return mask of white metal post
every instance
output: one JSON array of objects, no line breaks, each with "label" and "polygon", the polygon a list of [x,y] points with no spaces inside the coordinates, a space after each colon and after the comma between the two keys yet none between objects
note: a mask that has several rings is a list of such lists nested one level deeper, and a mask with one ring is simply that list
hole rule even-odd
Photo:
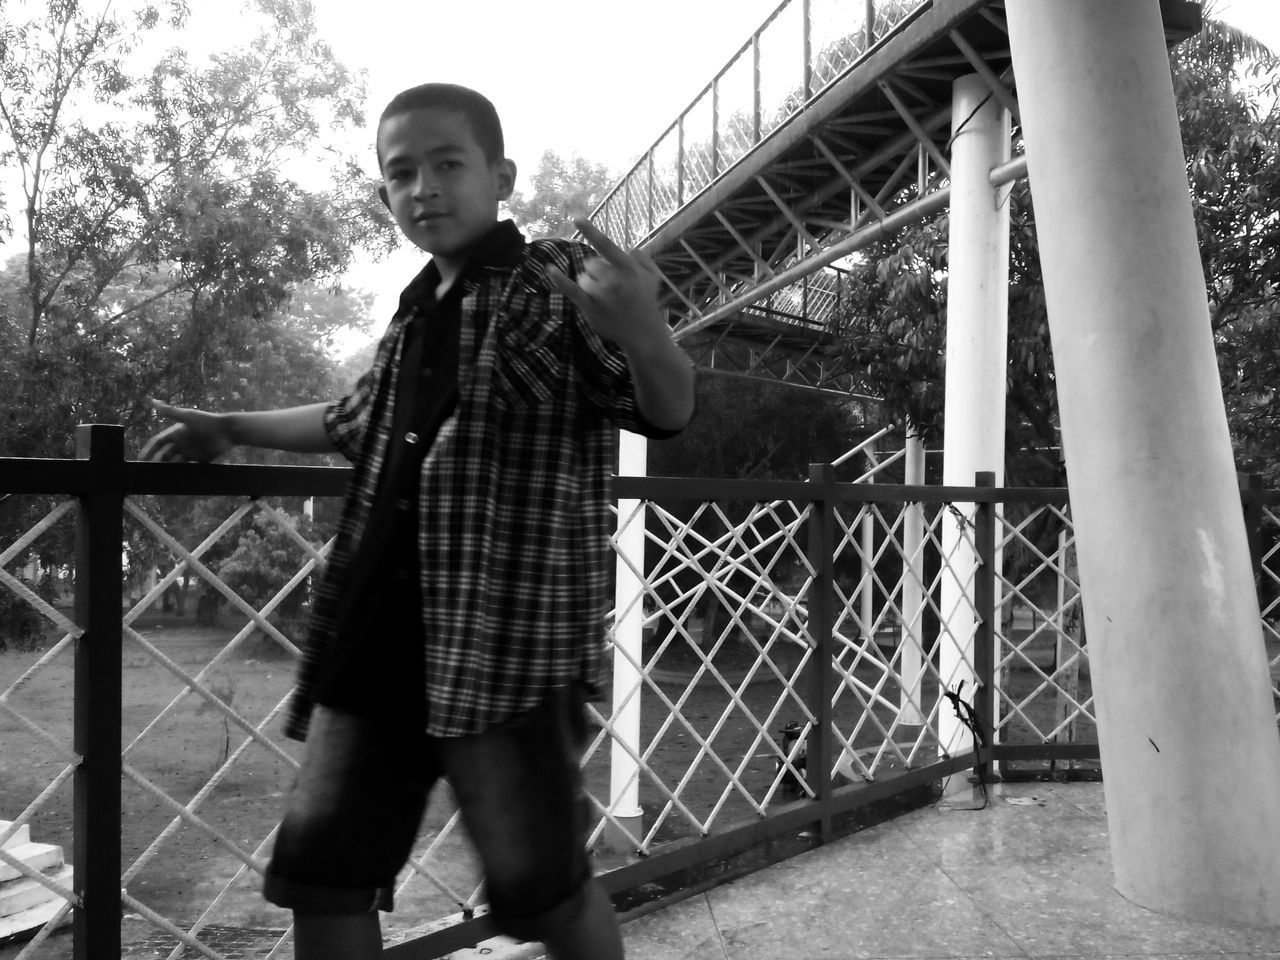
[{"label": "white metal post", "polygon": [[1051,328],[1098,725],[1113,866],[1119,893],[1152,909],[1222,923],[1280,925],[1280,749],[1243,518],[1214,349],[1158,0],[1007,0],[1008,16]]},{"label": "white metal post", "polygon": [[[900,593],[902,606],[899,668],[901,679],[899,723],[911,725],[924,724],[923,703],[923,664],[924,562],[922,549],[924,518],[923,504],[917,501],[905,504],[903,523],[903,570]],[[904,481],[909,486],[923,486],[925,482],[925,452],[922,438],[912,429],[908,428],[905,441]]]},{"label": "white metal post", "polygon": [[[1008,159],[1010,138],[1009,116],[977,73],[959,77],[953,84],[948,300],[946,345],[945,420],[943,482],[948,485],[973,486],[977,471],[994,471],[997,485],[1003,485],[1008,298],[1009,210],[989,181],[990,169]],[[962,696],[970,700],[974,689],[973,652],[976,618],[972,607],[976,558],[972,534],[973,505],[959,504],[959,515],[942,518],[943,573],[941,580],[942,631],[939,640],[940,675],[947,688],[955,690],[963,682]],[[948,706],[939,711],[940,751],[953,755],[972,749],[973,738]],[[969,786],[951,781],[948,792]]]},{"label": "white metal post", "polygon": [[[642,826],[642,811],[639,798],[639,763],[633,758],[640,754],[642,677],[635,664],[643,663],[643,584],[646,508],[641,500],[619,499],[618,505],[617,560],[616,564],[612,718],[613,736],[611,743],[610,810],[618,825],[609,824],[605,832],[606,843],[618,849],[632,849],[637,845],[628,832],[638,839]],[[640,435],[619,431],[619,476],[647,476],[647,439]]]},{"label": "white metal post", "polygon": [[[863,633],[869,643],[875,643],[874,600],[874,520],[871,504],[866,504],[866,512],[861,521],[860,530],[860,548],[863,559],[863,566],[860,584],[860,618]],[[871,441],[863,451],[868,464],[867,475],[867,483],[875,483],[875,471],[878,466],[875,442]]]}]

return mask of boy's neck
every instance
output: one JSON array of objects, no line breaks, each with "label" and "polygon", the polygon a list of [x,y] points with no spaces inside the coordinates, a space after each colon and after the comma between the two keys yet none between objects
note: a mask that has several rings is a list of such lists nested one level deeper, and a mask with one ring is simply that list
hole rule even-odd
[{"label": "boy's neck", "polygon": [[443,298],[448,291],[460,277],[464,270],[467,262],[467,256],[459,259],[451,258],[445,259],[437,256],[433,259],[440,276],[440,280],[433,293],[437,301]]}]

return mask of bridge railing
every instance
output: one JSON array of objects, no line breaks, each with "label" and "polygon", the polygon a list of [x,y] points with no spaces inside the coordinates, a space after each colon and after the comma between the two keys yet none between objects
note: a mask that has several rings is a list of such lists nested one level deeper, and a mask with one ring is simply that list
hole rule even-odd
[{"label": "bridge railing", "polygon": [[640,242],[860,60],[899,25],[930,4],[928,0],[784,0],[615,185],[591,215],[592,221],[612,237],[632,246]]},{"label": "bridge railing", "polygon": [[[594,729],[582,764],[593,813],[590,838],[597,870],[624,912],[840,835],[866,807],[961,775],[1098,768],[1093,703],[1066,491],[902,486],[893,482],[902,458],[880,452],[876,482],[837,482],[834,467],[816,467],[807,481],[739,481],[619,477],[617,552],[640,577],[613,613],[617,625],[638,614],[644,625],[638,645],[610,640],[615,696],[590,708]],[[44,623],[44,640],[0,655],[0,883],[47,896],[51,911],[18,953],[19,960],[94,960],[144,946],[157,956],[230,958],[250,944],[269,956],[288,955],[289,916],[260,901],[260,877],[300,749],[281,735],[281,710],[292,686],[300,626],[329,543],[346,469],[144,464],[124,460],[120,428],[93,427],[82,430],[84,460],[0,460],[0,520],[12,542],[0,543],[0,596],[16,598],[0,622],[0,636],[10,637],[18,608]],[[446,791],[433,800],[386,925],[390,956],[441,956],[492,934],[477,866]],[[1280,649],[1277,495],[1251,486],[1243,491],[1269,648]],[[32,842],[66,847],[74,871],[23,859],[18,839],[29,831]],[[77,558],[65,570],[31,558],[61,556],[74,538]],[[644,557],[622,544],[637,523]],[[962,709],[985,746],[975,751]],[[642,813],[627,809],[634,786]],[[639,706],[638,730],[625,720]]]}]

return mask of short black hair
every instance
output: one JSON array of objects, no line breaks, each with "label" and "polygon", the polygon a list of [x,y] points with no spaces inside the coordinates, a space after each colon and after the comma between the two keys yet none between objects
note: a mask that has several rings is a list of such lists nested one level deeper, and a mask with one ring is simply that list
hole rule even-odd
[{"label": "short black hair", "polygon": [[385,107],[379,119],[375,143],[380,169],[382,165],[380,145],[377,141],[383,124],[388,118],[417,109],[445,109],[461,113],[467,120],[489,164],[505,159],[505,147],[501,123],[496,109],[491,101],[476,91],[460,85],[445,83],[426,83],[399,92]]}]

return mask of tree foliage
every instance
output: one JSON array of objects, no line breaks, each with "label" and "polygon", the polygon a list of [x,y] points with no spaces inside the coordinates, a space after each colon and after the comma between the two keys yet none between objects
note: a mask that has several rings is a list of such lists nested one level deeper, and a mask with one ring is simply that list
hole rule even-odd
[{"label": "tree foliage", "polygon": [[527,195],[517,190],[507,204],[507,209],[524,232],[533,238],[568,237],[574,233],[573,219],[587,216],[603,198],[612,183],[613,177],[604,165],[593,163],[575,155],[568,161],[549,149],[542,156],[537,169],[530,178],[532,193]]},{"label": "tree foliage", "polygon": [[309,5],[295,0],[256,0],[244,17],[259,29],[241,46],[195,62],[179,49],[162,50],[145,68],[134,68],[168,28],[183,27],[188,13],[180,2],[92,12],[68,0],[40,6],[19,4],[6,8],[0,28],[0,166],[21,183],[22,209],[13,227],[26,252],[10,259],[0,283],[0,365],[21,400],[0,428],[5,454],[68,454],[70,427],[83,420],[124,422],[141,439],[149,394],[197,405],[244,398],[245,359],[316,360],[305,340],[321,345],[334,327],[361,320],[361,303],[347,296],[345,317],[329,308],[327,329],[317,328],[305,307],[325,304],[316,285],[333,286],[357,246],[384,243],[390,229],[370,183],[349,156],[325,150],[301,179],[287,174],[321,144],[360,124],[363,87],[316,37]]},{"label": "tree foliage", "polygon": [[704,374],[697,379],[697,412],[691,424],[678,437],[649,445],[649,471],[650,475],[713,477],[740,479],[804,479],[811,463],[832,461],[862,439],[863,427],[847,400],[840,397],[778,384],[735,377]]},{"label": "tree foliage", "polygon": [[1213,23],[1197,37],[1183,44],[1174,55],[1174,81],[1179,103],[1183,139],[1220,373],[1237,460],[1242,469],[1263,472],[1272,483],[1280,478],[1280,350],[1280,112],[1280,58],[1245,35]]},{"label": "tree foliage", "polygon": [[[0,181],[17,189],[0,222],[7,258],[0,266],[0,374],[9,389],[0,413],[0,456],[71,456],[77,423],[125,424],[131,453],[159,426],[150,418],[149,396],[212,409],[264,408],[310,402],[333,393],[335,363],[327,354],[336,333],[368,324],[370,297],[344,289],[338,281],[358,247],[377,252],[389,246],[394,231],[369,178],[341,145],[361,126],[364,86],[317,37],[310,4],[299,0],[253,0],[221,10],[244,24],[236,45],[201,56],[184,52],[191,24],[184,0],[137,0],[105,4],[11,0],[0,6]],[[185,543],[203,536],[233,505],[166,498],[143,505]],[[9,543],[47,508],[36,498],[24,498],[0,517],[0,542]],[[138,571],[168,560],[148,533],[127,530],[126,555]],[[44,536],[33,549],[48,564],[69,561],[69,536]],[[291,459],[255,453],[236,454],[245,459]]]},{"label": "tree foliage", "polygon": [[[306,558],[294,537],[314,542],[317,536],[314,523],[306,518],[282,513],[283,521],[293,530],[293,536],[276,521],[261,513],[240,536],[234,548],[217,567],[219,576],[242,597],[259,608],[275,597],[297,573]],[[277,610],[286,620],[298,620],[304,606],[310,599],[307,583],[297,586],[280,601]]]}]

